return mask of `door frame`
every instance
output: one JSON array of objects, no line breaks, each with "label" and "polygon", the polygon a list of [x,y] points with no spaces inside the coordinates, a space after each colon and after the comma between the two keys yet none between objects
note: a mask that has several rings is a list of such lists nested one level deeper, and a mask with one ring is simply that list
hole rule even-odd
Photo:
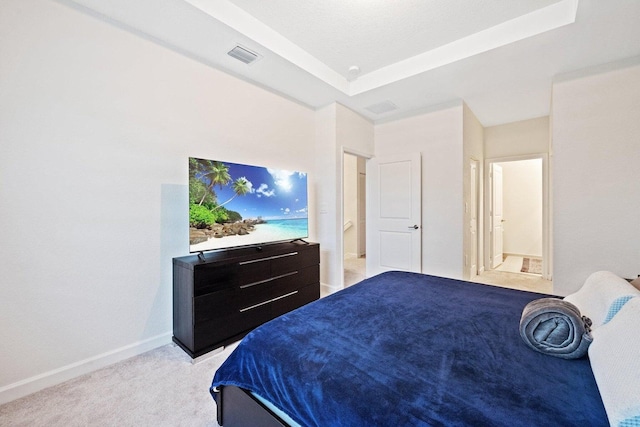
[{"label": "door frame", "polygon": [[543,260],[542,265],[542,278],[548,280],[552,280],[552,264],[551,254],[552,230],[550,220],[550,180],[548,164],[549,158],[548,153],[536,153],[533,154],[485,159],[484,172],[485,170],[484,183],[484,260],[485,268],[490,269],[492,252],[491,246],[492,242],[492,236],[490,228],[490,218],[492,202],[492,184],[490,176],[491,167],[493,163],[502,163],[525,160],[538,159],[542,159],[542,256]]},{"label": "door frame", "polygon": [[344,231],[343,227],[344,221],[344,155],[348,154],[363,158],[367,161],[375,156],[343,145],[338,152],[338,162],[339,166],[338,171],[337,187],[336,191],[339,202],[339,210],[336,229],[336,270],[339,274],[338,281],[338,289],[344,289]]},{"label": "door frame", "polygon": [[[468,205],[465,205],[465,210],[469,210],[469,223],[467,224],[469,235],[469,242],[468,244],[472,251],[469,257],[465,256],[465,274],[469,273],[469,279],[477,276],[481,271],[481,245],[480,230],[482,230],[480,223],[480,200],[483,193],[480,188],[480,161],[475,158],[471,157],[468,164],[470,174],[469,175],[470,192]],[[475,233],[471,233],[471,227],[475,227]],[[475,269],[471,270],[475,262]],[[472,218],[475,213],[475,220]]]},{"label": "door frame", "polygon": [[[356,244],[356,255],[358,258],[366,255],[366,172],[358,172],[357,179],[357,188],[358,202],[357,212],[358,218],[356,218],[357,241]],[[362,216],[364,213],[364,227],[362,223],[363,219]],[[364,198],[364,206],[361,204]],[[364,235],[364,241],[362,240]],[[366,163],[365,168],[366,170]]]},{"label": "door frame", "polygon": [[[504,251],[504,198],[503,169],[501,165],[493,161],[490,165],[489,175],[490,183],[490,204],[489,208],[490,216],[489,220],[490,258],[489,269],[494,270],[503,263]],[[496,179],[496,174],[499,172],[500,180]],[[499,190],[500,197],[495,197]],[[495,251],[498,246],[500,251]],[[497,238],[498,233],[501,235]]]}]

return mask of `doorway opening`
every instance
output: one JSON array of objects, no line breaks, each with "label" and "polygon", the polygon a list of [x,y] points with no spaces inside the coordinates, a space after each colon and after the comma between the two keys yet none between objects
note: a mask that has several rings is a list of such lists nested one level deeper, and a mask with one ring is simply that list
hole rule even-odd
[{"label": "doorway opening", "polygon": [[547,155],[542,154],[512,158],[491,159],[486,161],[485,198],[485,214],[484,279],[493,280],[492,284],[517,283],[519,288],[551,293],[552,289],[549,241],[549,220],[547,166]]},{"label": "doorway opening", "polygon": [[366,158],[351,153],[343,152],[343,204],[343,271],[344,281],[343,285],[345,288],[363,280],[366,276],[365,270],[366,264]]}]

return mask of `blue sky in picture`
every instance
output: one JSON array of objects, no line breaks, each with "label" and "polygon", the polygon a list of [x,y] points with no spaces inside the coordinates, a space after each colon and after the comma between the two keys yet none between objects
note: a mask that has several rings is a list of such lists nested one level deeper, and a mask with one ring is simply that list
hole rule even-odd
[{"label": "blue sky in picture", "polygon": [[[231,180],[228,185],[222,187],[218,186],[214,187],[218,202],[222,204],[230,199],[233,199],[223,206],[229,210],[238,212],[245,219],[254,219],[260,216],[264,219],[285,219],[308,218],[307,185],[307,174],[303,172],[280,170],[263,167],[224,162],[220,162],[227,166]],[[232,185],[235,180],[243,177],[249,182],[250,190],[246,195],[235,195]],[[208,184],[206,177],[203,181]]]}]

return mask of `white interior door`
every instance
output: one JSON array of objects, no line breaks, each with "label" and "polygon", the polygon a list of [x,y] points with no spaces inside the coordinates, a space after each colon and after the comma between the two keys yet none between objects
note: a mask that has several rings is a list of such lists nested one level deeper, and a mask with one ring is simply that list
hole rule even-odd
[{"label": "white interior door", "polygon": [[491,268],[497,268],[503,261],[503,234],[504,230],[503,225],[504,220],[503,215],[503,179],[502,168],[499,164],[491,163],[492,201],[491,223],[492,257]]},{"label": "white interior door", "polygon": [[470,166],[470,208],[469,218],[470,246],[470,254],[469,269],[470,277],[476,276],[478,271],[478,245],[477,226],[478,222],[477,215],[478,210],[477,195],[478,163],[477,161],[471,161]]},{"label": "white interior door", "polygon": [[367,210],[366,273],[368,277],[385,271],[394,270],[421,272],[421,164],[420,153],[383,158],[375,158],[367,161]]}]

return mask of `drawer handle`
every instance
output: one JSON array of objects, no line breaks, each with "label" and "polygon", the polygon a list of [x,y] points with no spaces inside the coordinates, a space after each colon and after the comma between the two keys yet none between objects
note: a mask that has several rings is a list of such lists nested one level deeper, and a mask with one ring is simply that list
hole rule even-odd
[{"label": "drawer handle", "polygon": [[281,278],[290,276],[298,274],[298,271],[295,271],[288,273],[277,276],[272,277],[264,280],[258,281],[243,285],[240,286],[240,289],[243,289],[269,282],[280,279]]},{"label": "drawer handle", "polygon": [[252,260],[244,261],[243,262],[239,262],[239,265],[244,265],[259,262],[267,261],[280,258],[298,255],[298,252],[291,252],[293,253],[288,253],[284,254],[271,256],[269,257]]},{"label": "drawer handle", "polygon": [[280,296],[260,303],[241,309],[240,310],[241,313],[261,306],[267,304],[271,303],[284,298],[294,295],[294,294],[298,293],[298,290],[291,292]]}]

